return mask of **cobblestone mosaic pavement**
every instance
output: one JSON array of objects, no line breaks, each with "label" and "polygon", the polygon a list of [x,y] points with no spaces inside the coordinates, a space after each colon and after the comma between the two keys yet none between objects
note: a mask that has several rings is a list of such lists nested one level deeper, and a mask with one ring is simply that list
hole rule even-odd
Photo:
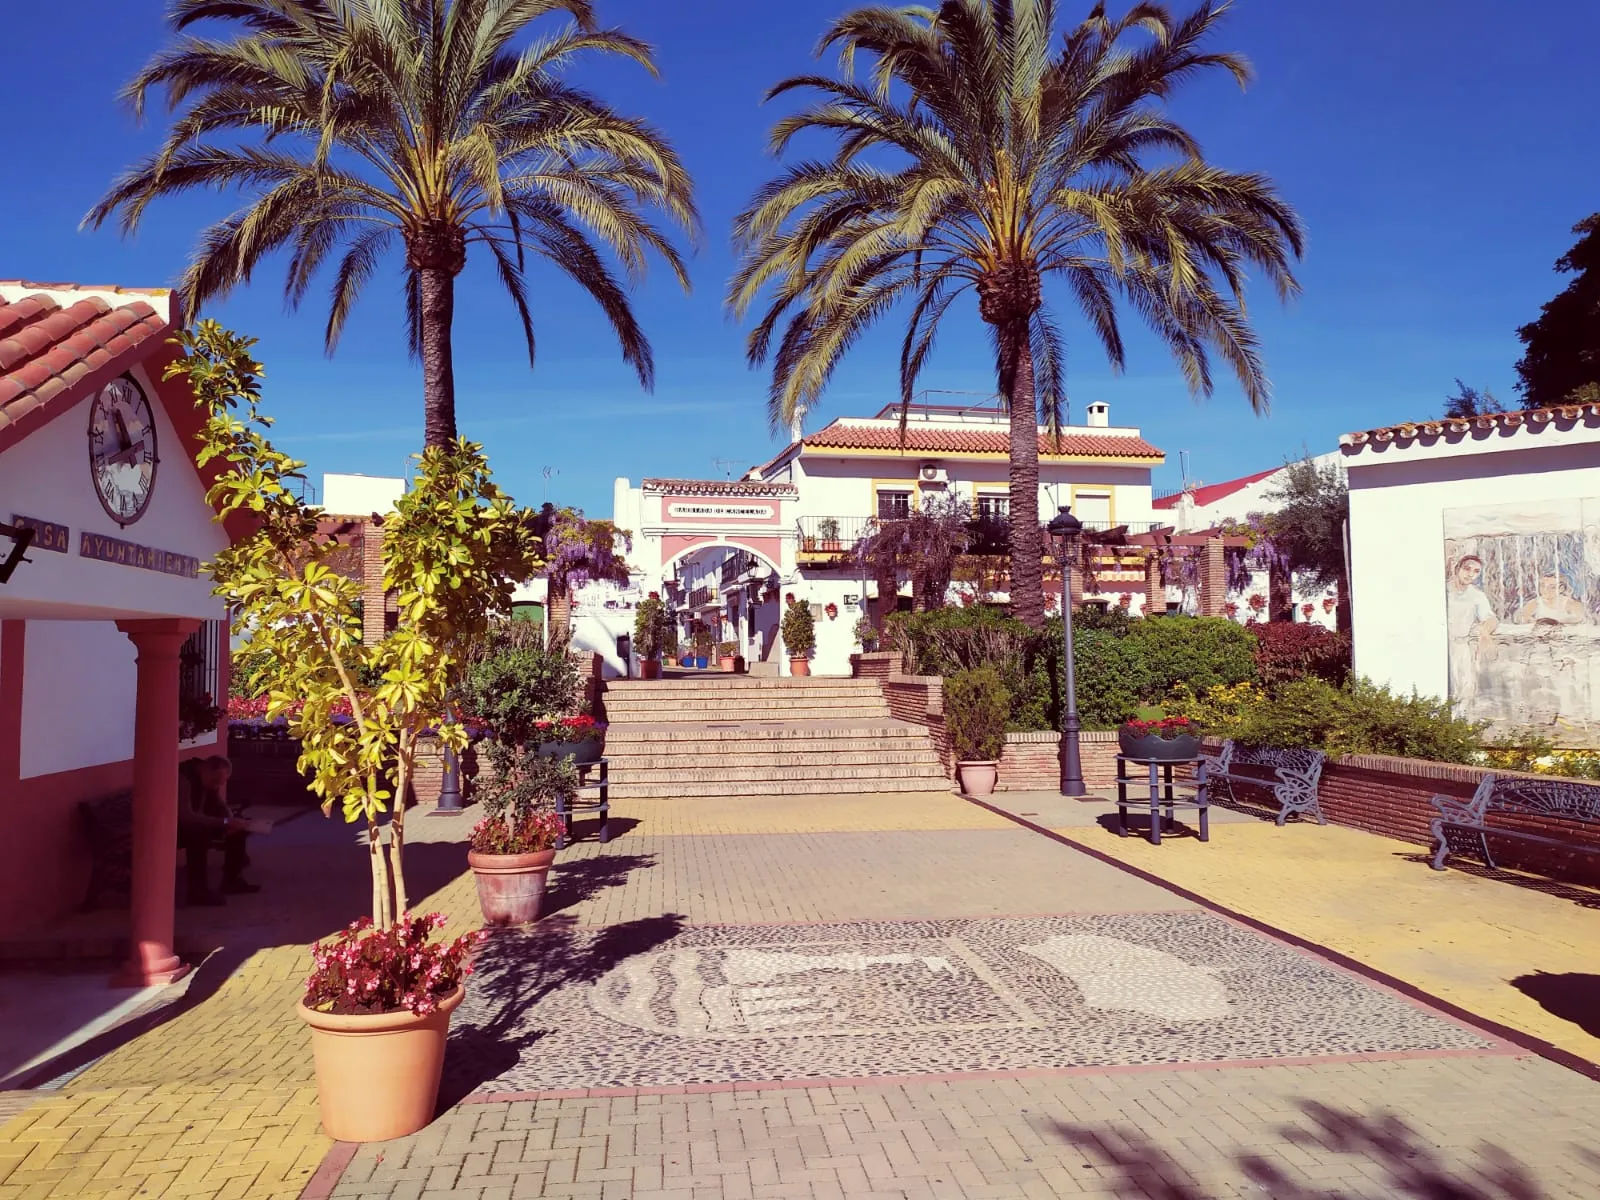
[{"label": "cobblestone mosaic pavement", "polygon": [[[540,931],[497,934],[456,1017],[455,1069],[484,1079],[478,1090],[496,1092],[898,1075],[1487,1049],[1487,1039],[1335,968],[1202,911],[1015,919],[674,928],[660,923],[553,938]],[[496,1071],[472,1046],[504,1059],[514,1044],[517,1062]]]}]

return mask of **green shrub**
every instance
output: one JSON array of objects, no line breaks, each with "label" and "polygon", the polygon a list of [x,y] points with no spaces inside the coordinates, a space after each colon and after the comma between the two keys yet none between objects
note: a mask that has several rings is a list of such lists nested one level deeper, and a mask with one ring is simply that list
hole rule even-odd
[{"label": "green shrub", "polygon": [[[1107,629],[1079,629],[1075,627],[1073,643],[1077,709],[1084,729],[1114,729],[1147,700],[1156,698],[1154,678],[1135,641]],[[1049,728],[1059,728],[1059,698],[1064,695],[1064,681],[1060,675],[1059,654],[1053,666],[1057,676]]]},{"label": "green shrub", "polygon": [[959,671],[991,665],[998,672],[1010,699],[1009,728],[1020,730],[1054,728],[1053,715],[1059,711],[1054,699],[1056,689],[1052,682],[1060,647],[1059,626],[1039,632],[989,606],[977,605],[969,607],[950,607],[917,613],[895,613],[888,616],[883,633],[884,646],[901,654],[905,668],[913,674],[949,677]]},{"label": "green shrub", "polygon": [[945,680],[944,695],[945,718],[957,761],[986,761],[999,759],[1004,747],[1010,698],[1001,680],[1000,674],[992,665],[957,671]]},{"label": "green shrub", "polygon": [[1255,637],[1246,629],[1228,618],[1208,617],[1164,616],[1134,620],[1129,624],[1127,636],[1133,656],[1142,664],[1141,701],[1159,704],[1181,684],[1200,694],[1214,687],[1250,682],[1257,678]]},{"label": "green shrub", "polygon": [[815,648],[814,620],[808,604],[797,601],[788,605],[782,617],[781,632],[787,655],[792,658],[807,657]]},{"label": "green shrub", "polygon": [[659,597],[652,595],[639,603],[636,609],[634,627],[634,648],[640,660],[650,660],[659,657],[665,649],[670,626],[666,606]]},{"label": "green shrub", "polygon": [[1284,684],[1250,711],[1233,735],[1248,744],[1321,748],[1331,756],[1346,754],[1379,754],[1455,763],[1476,762],[1484,725],[1455,716],[1449,702],[1417,695],[1401,696],[1367,679],[1355,679],[1344,689],[1312,677]]},{"label": "green shrub", "polygon": [[457,697],[466,714],[485,722],[497,737],[516,744],[529,740],[535,722],[571,715],[577,711],[582,674],[562,641],[547,646],[542,631],[526,622],[511,622],[495,632],[469,665]]}]

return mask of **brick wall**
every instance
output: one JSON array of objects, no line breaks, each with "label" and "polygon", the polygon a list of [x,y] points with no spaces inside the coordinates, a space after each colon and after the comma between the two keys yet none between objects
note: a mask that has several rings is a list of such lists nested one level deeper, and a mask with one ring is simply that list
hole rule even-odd
[{"label": "brick wall", "polygon": [[909,676],[897,672],[882,681],[882,689],[892,715],[895,719],[922,726],[927,729],[947,776],[954,779],[954,761],[951,740],[945,723],[943,709],[942,678]]},{"label": "brick wall", "polygon": [[886,651],[856,653],[850,656],[853,677],[886,680],[897,668],[901,656],[896,652]]},{"label": "brick wall", "polygon": [[[1056,791],[1060,783],[1059,747],[1061,735],[1054,730],[1009,734],[1000,760],[997,791]],[[1080,733],[1080,761],[1086,785],[1093,790],[1114,787],[1117,741],[1115,732],[1096,732]]]}]

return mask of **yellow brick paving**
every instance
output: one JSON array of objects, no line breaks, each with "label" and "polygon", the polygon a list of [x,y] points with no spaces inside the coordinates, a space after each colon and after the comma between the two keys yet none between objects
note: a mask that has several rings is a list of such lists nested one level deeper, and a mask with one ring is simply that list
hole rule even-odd
[{"label": "yellow brick paving", "polygon": [[1265,823],[1213,825],[1211,842],[1169,837],[1157,848],[1142,837],[1117,838],[1094,828],[1060,828],[1061,834],[1274,927],[1345,954],[1485,1018],[1525,1032],[1598,1064],[1600,1041],[1572,1022],[1553,1015],[1510,983],[1534,972],[1593,974],[1600,963],[1600,892],[1591,906],[1566,896],[1543,892],[1502,878],[1482,877],[1455,870],[1436,872],[1419,860],[1420,847],[1349,828],[1295,824],[1281,829]]},{"label": "yellow brick paving", "polygon": [[[0,1200],[42,1200],[46,1197],[203,1197],[228,1200],[297,1196],[333,1143],[320,1130],[309,1038],[292,1011],[307,969],[306,947],[295,943],[256,951],[203,1002],[115,1051],[76,1078],[57,1096],[36,1103],[0,1128]],[[477,911],[472,879],[465,873],[416,907],[445,912],[457,928]]]},{"label": "yellow brick paving", "polygon": [[[76,1078],[60,1094],[36,1103],[0,1127],[0,1200],[35,1200],[46,1197],[201,1197],[230,1200],[297,1196],[333,1143],[320,1131],[309,1038],[291,1013],[307,968],[306,947],[296,942],[256,951],[200,1004],[113,1052]],[[640,834],[667,836],[940,830],[1012,829],[1014,824],[945,792],[768,798],[754,806],[747,797],[683,800],[631,800],[614,808]],[[464,873],[416,907],[446,912],[455,926],[477,917],[472,877]],[[359,872],[362,864],[352,855],[347,869]]]}]

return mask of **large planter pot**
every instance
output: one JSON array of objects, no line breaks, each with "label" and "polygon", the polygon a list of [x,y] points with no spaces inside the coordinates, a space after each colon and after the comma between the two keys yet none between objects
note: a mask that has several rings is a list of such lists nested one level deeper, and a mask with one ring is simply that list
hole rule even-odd
[{"label": "large planter pot", "polygon": [[678,662],[680,667],[688,668],[692,666],[694,661],[692,655],[685,654],[680,656]]},{"label": "large planter pot", "polygon": [[736,656],[730,655],[719,656],[718,663],[720,669],[725,672],[734,672],[736,668]]},{"label": "large planter pot", "polygon": [[696,655],[691,662],[696,669],[706,669],[708,660],[706,656]]},{"label": "large planter pot", "polygon": [[537,921],[541,916],[546,890],[548,873],[556,853],[553,848],[543,851],[511,855],[468,853],[468,862],[475,875],[480,905],[485,923],[491,925],[523,925]]},{"label": "large planter pot", "polygon": [[1193,759],[1198,756],[1202,745],[1202,739],[1199,735],[1180,734],[1167,738],[1154,733],[1140,734],[1122,727],[1118,731],[1119,747],[1123,755],[1134,759],[1161,761]]},{"label": "large planter pot", "polygon": [[536,754],[546,757],[573,757],[578,765],[598,762],[603,753],[603,741],[595,739],[576,742],[552,742],[542,743],[538,746]]},{"label": "large planter pot", "polygon": [[798,658],[792,657],[789,659],[791,674],[792,676],[803,677],[811,675],[809,661],[807,658]]},{"label": "large planter pot", "polygon": [[994,792],[998,773],[998,760],[975,760],[973,761],[961,761],[957,763],[958,778],[961,790],[966,795],[978,797],[990,795]]},{"label": "large planter pot", "polygon": [[428,1125],[434,1117],[451,1012],[462,1002],[464,989],[459,987],[432,1013],[421,1017],[406,1011],[368,1015],[343,1015],[313,1011],[300,1002],[295,1009],[311,1030],[323,1130],[335,1140],[354,1142],[384,1141],[414,1133]]},{"label": "large planter pot", "polygon": [[647,680],[654,680],[660,678],[661,662],[656,659],[641,660],[641,678]]}]

